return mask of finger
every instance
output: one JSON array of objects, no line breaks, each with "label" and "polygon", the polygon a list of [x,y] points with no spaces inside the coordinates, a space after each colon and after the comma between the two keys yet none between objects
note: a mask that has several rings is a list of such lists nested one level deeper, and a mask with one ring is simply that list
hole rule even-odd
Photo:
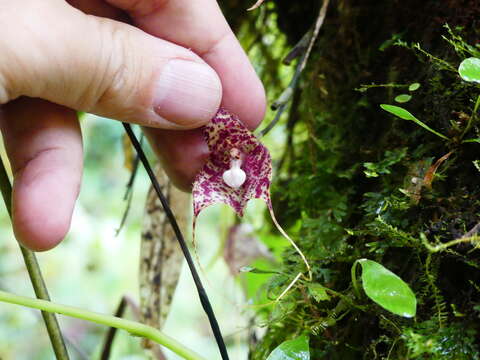
[{"label": "finger", "polygon": [[252,128],[257,127],[264,115],[265,107],[265,91],[248,58],[231,30],[215,0],[177,0],[173,1],[165,0],[107,0],[107,2],[128,12],[136,25],[148,33],[190,49],[201,57],[214,68],[222,81],[223,91],[222,105],[239,116],[246,125]]},{"label": "finger", "polygon": [[157,155],[163,167],[175,186],[182,190],[187,192],[191,191],[191,187],[195,176],[206,161],[209,155],[208,147],[203,138],[202,132],[198,129],[183,131],[165,130],[159,131],[149,128],[144,128],[144,131],[153,149]]},{"label": "finger", "polygon": [[[191,49],[202,57],[208,64],[212,66],[220,77],[223,89],[222,105],[238,116],[250,128],[257,127],[264,115],[266,102],[264,89],[246,55],[228,25],[215,0],[192,1],[186,0],[165,1],[145,0],[108,0],[108,2],[123,9],[128,12],[137,26],[151,34]],[[196,173],[200,170],[208,154],[208,150],[199,131],[179,132],[145,129],[149,140],[174,183],[185,191],[189,189]]]},{"label": "finger", "polygon": [[107,18],[126,22],[128,21],[128,17],[126,13],[118,8],[112,6],[103,0],[66,0],[70,5],[80,10],[84,13]]},{"label": "finger", "polygon": [[79,192],[82,169],[82,145],[80,129],[75,112],[64,107],[37,99],[21,98],[2,107],[0,126],[14,175],[13,192],[13,225],[16,238],[24,245],[33,250],[41,251],[50,249],[63,239],[69,228],[74,205]]},{"label": "finger", "polygon": [[221,85],[217,75],[204,61],[187,49],[153,37],[127,24],[92,16],[87,16],[64,2],[27,0],[22,2],[24,14],[15,23],[8,18],[0,19],[7,24],[0,40],[3,58],[0,64],[0,79],[4,85],[4,102],[22,95],[41,98],[76,109],[92,112],[104,116],[154,127],[185,129],[196,127],[206,122],[215,114],[221,99]]}]

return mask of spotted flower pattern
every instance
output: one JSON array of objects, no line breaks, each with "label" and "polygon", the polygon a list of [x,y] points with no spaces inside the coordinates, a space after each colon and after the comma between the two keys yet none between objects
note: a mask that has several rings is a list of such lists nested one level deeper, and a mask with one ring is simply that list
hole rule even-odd
[{"label": "spotted flower pattern", "polygon": [[[243,216],[245,207],[250,199],[258,198],[264,200],[270,208],[271,206],[269,191],[272,173],[271,158],[268,150],[241,122],[238,117],[230,113],[224,109],[220,109],[214,118],[203,129],[204,136],[209,148],[210,157],[196,177],[193,185],[194,217],[196,218],[203,209],[215,203],[224,203],[232,207],[239,216]],[[244,183],[237,187],[228,184],[223,175],[236,166],[237,166],[245,173]]]},{"label": "spotted flower pattern", "polygon": [[[310,266],[302,252],[278,223],[274,214],[269,191],[272,177],[271,157],[268,150],[245,126],[236,115],[230,113],[224,109],[220,109],[215,116],[203,129],[204,137],[210,152],[209,158],[194,180],[192,192],[193,196],[193,232],[195,236],[195,226],[196,220],[201,211],[212,204],[223,203],[229,205],[241,218],[249,200],[258,198],[264,200],[268,207],[272,220],[282,235],[287,239],[297,251],[306,265],[309,274],[308,279],[312,278]],[[299,274],[295,281],[302,275]]]}]

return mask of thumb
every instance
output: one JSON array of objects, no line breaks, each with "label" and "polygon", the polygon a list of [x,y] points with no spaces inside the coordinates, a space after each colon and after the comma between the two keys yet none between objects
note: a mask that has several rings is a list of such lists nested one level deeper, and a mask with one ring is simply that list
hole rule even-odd
[{"label": "thumb", "polygon": [[198,56],[186,49],[163,40],[155,38],[130,25],[102,18],[86,15],[63,2],[51,1],[24,1],[21,13],[21,18],[0,19],[6,32],[0,40],[0,105],[20,96],[38,97],[78,110],[86,111],[107,117],[148,126],[169,129],[186,129],[200,126],[212,119],[220,104],[222,91],[220,81],[216,73]]}]

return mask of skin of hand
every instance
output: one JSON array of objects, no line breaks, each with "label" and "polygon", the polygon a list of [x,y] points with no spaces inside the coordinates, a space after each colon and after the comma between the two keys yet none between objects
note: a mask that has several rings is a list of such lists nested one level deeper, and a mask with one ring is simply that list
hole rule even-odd
[{"label": "skin of hand", "polygon": [[209,154],[198,127],[209,121],[220,105],[239,115],[246,125],[253,129],[260,123],[265,111],[265,96],[263,87],[246,56],[224,18],[215,0],[8,0],[0,2],[0,55],[0,126],[14,175],[13,194],[13,226],[16,237],[25,246],[37,251],[49,250],[63,239],[69,228],[74,205],[79,192],[83,165],[82,140],[75,110],[82,110],[110,118],[142,125],[149,140],[174,182],[182,189],[188,190],[194,176]]}]

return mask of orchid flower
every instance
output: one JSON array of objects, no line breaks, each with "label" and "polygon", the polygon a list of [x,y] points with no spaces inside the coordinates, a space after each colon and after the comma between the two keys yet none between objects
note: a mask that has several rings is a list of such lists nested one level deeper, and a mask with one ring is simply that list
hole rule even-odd
[{"label": "orchid flower", "polygon": [[243,124],[238,117],[221,108],[215,116],[203,129],[203,133],[210,152],[209,158],[194,180],[192,192],[194,213],[193,218],[193,235],[195,231],[196,220],[201,211],[212,204],[223,203],[229,205],[241,218],[249,200],[257,198],[264,200],[269,210],[272,220],[282,235],[289,241],[299,254],[306,265],[310,281],[312,277],[310,267],[304,255],[294,242],[279,225],[275,217],[270,196],[270,187],[272,175],[271,157],[268,150]]}]

